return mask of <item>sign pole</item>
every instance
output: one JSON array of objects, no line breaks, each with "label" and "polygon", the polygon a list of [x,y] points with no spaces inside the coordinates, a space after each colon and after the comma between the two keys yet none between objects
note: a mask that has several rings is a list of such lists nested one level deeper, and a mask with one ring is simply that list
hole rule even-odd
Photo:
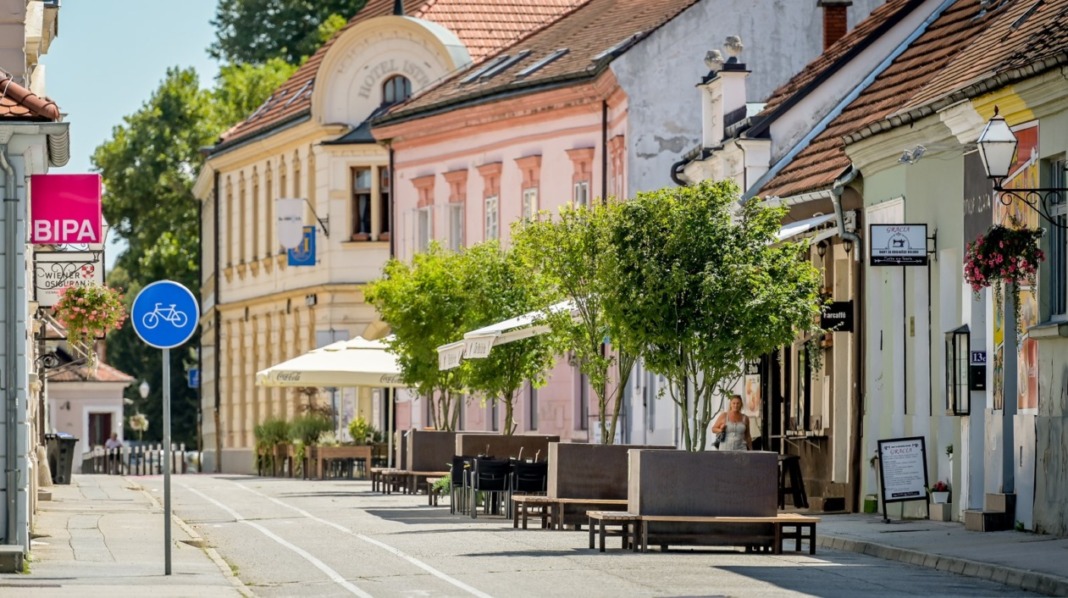
[{"label": "sign pole", "polygon": [[162,350],[163,399],[163,455],[161,464],[164,476],[164,515],[165,575],[171,575],[172,570],[171,547],[171,473],[172,463],[171,430],[171,382],[170,349],[182,345],[192,337],[199,321],[199,306],[195,297],[187,288],[173,281],[164,280],[151,283],[143,288],[135,299],[131,309],[131,321],[138,336],[148,345]]},{"label": "sign pole", "polygon": [[165,575],[171,575],[172,568],[171,549],[171,405],[170,350],[166,348],[162,350],[163,368],[163,435],[164,449],[164,512],[165,520],[164,525],[165,553]]}]

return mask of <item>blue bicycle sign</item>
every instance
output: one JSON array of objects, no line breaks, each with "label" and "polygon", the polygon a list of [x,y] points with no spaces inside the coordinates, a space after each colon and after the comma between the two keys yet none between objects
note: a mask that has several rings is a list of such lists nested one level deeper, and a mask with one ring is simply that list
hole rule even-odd
[{"label": "blue bicycle sign", "polygon": [[175,304],[170,304],[168,308],[163,308],[161,303],[156,303],[154,310],[144,315],[142,322],[146,328],[153,329],[157,327],[161,321],[169,323],[176,327],[181,328],[187,324],[188,317],[184,312],[177,310]]},{"label": "blue bicycle sign", "polygon": [[165,280],[149,284],[137,295],[131,310],[131,319],[137,334],[148,345],[162,349],[174,348],[184,343],[191,337],[197,326],[199,314],[199,308],[197,300],[187,288],[175,282]]}]

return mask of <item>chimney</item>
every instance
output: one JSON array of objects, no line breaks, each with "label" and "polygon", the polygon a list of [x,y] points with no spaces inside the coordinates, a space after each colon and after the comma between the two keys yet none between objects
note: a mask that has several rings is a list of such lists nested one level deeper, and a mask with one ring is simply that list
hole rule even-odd
[{"label": "chimney", "polygon": [[818,0],[818,6],[823,8],[823,49],[825,50],[847,34],[848,30],[847,21],[847,8],[852,5],[852,0]]},{"label": "chimney", "polygon": [[[710,70],[698,86],[702,89],[703,147],[709,148],[721,145],[726,135],[726,128],[746,117],[746,81],[749,71],[739,58],[744,47],[740,38],[736,36],[729,36],[726,41],[723,52],[712,50],[705,56],[705,61]],[[724,54],[728,56],[727,60],[722,59]]]}]

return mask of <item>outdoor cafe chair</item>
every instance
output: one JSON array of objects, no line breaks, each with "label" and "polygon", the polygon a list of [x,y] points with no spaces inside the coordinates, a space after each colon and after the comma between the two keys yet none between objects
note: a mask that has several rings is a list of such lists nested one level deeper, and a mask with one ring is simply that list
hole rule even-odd
[{"label": "outdoor cafe chair", "polygon": [[507,460],[475,459],[473,468],[470,478],[470,499],[469,506],[472,519],[477,517],[477,495],[482,492],[484,499],[484,507],[487,514],[491,512],[491,506],[495,504],[502,505],[507,516],[509,507],[510,479],[511,463]]},{"label": "outdoor cafe chair", "polygon": [[454,514],[458,512],[465,514],[467,513],[467,499],[470,488],[470,477],[472,470],[474,458],[469,456],[454,456],[450,468],[450,513]]},{"label": "outdoor cafe chair", "polygon": [[532,494],[545,494],[547,485],[548,462],[529,462],[517,461],[513,464],[511,486],[511,493]]}]

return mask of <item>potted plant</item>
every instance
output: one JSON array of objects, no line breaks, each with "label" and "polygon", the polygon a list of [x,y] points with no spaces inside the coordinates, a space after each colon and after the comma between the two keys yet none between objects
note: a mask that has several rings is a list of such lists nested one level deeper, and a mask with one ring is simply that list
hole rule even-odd
[{"label": "potted plant", "polygon": [[1042,235],[1041,229],[997,225],[990,228],[985,235],[981,235],[973,242],[968,244],[964,261],[964,273],[965,279],[977,294],[984,287],[993,287],[996,301],[1000,304],[1002,299],[1002,283],[1010,284],[1010,290],[1014,299],[1014,320],[1019,323],[1020,310],[1018,288],[1021,283],[1033,286],[1038,265],[1045,257],[1044,253],[1038,246],[1038,242]]},{"label": "potted plant", "polygon": [[945,504],[950,502],[950,486],[945,482],[939,480],[928,489],[932,504]]},{"label": "potted plant", "polygon": [[[118,290],[105,286],[69,286],[60,290],[60,298],[53,308],[56,319],[67,329],[67,342],[73,345],[91,345],[94,340],[122,326],[127,314],[123,301],[123,296]],[[95,359],[93,351],[88,351],[91,366]]]}]

